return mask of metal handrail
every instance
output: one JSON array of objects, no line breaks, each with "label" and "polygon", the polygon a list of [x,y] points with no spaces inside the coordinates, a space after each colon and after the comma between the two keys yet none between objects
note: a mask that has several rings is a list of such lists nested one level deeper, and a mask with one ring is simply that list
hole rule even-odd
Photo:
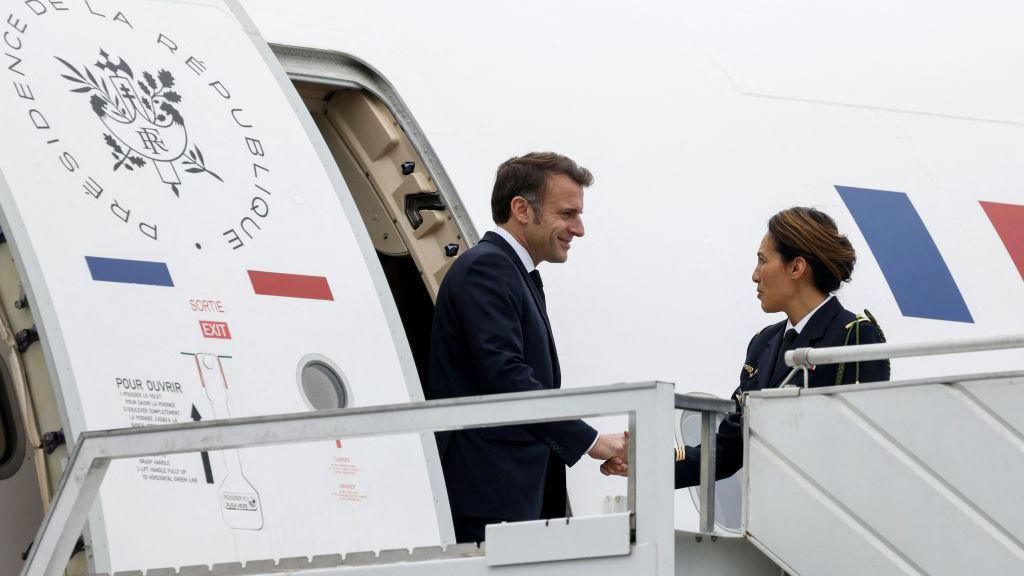
[{"label": "metal handrail", "polygon": [[941,341],[914,343],[885,343],[823,348],[800,348],[786,352],[784,358],[787,366],[798,368],[809,368],[820,365],[879,360],[896,358],[926,356],[1020,348],[1024,348],[1024,334],[991,337],[958,339]]},{"label": "metal handrail", "polygon": [[737,410],[734,401],[711,397],[686,394],[675,394],[675,409],[701,412],[701,461],[699,493],[700,494],[699,531],[706,534],[714,534],[715,522],[715,499],[717,452],[717,431],[715,425],[715,414],[728,414]]},{"label": "metal handrail", "polygon": [[736,411],[736,403],[732,400],[727,400],[713,397],[688,394],[677,394],[675,396],[675,409],[726,414]]},{"label": "metal handrail", "polygon": [[[48,510],[21,572],[22,576],[61,576],[112,460],[157,455],[277,445],[332,439],[450,430],[549,421],[617,414],[629,414],[630,447],[629,507],[634,516],[636,543],[656,549],[657,575],[673,573],[673,508],[658,500],[670,492],[672,468],[666,456],[673,441],[670,398],[674,391],[671,383],[649,382],[559,390],[550,390],[471,397],[360,408],[216,420],[82,433],[76,442],[55,497]],[[636,443],[638,435],[645,441]]]}]

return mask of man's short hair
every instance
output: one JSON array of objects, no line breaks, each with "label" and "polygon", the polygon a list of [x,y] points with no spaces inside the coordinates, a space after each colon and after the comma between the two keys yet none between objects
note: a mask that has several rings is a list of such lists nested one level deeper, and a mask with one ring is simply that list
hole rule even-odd
[{"label": "man's short hair", "polygon": [[508,221],[511,216],[511,200],[518,195],[528,201],[533,208],[538,218],[542,210],[542,203],[549,175],[564,174],[583,187],[591,186],[594,175],[588,170],[578,165],[571,158],[552,152],[531,152],[522,156],[510,158],[498,167],[491,200],[492,218],[496,224],[502,224]]}]

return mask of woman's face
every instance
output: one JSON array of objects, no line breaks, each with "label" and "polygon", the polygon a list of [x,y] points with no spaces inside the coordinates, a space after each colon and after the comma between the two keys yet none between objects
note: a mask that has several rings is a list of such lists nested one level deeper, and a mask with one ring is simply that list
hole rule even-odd
[{"label": "woman's face", "polygon": [[762,239],[757,254],[757,264],[750,279],[757,284],[757,297],[760,301],[762,310],[769,313],[783,311],[785,303],[796,295],[797,283],[792,274],[790,268],[782,259],[775,246],[774,240],[770,233],[766,233]]}]

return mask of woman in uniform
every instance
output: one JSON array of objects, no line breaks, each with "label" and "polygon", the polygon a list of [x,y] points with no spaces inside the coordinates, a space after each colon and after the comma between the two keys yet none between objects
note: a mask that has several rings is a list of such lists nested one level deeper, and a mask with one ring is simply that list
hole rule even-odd
[{"label": "woman in uniform", "polygon": [[[768,313],[784,312],[787,318],[763,329],[750,340],[734,397],[738,409],[721,423],[717,437],[716,478],[721,479],[731,476],[741,467],[743,458],[742,417],[738,400],[742,393],[780,386],[789,371],[783,360],[784,351],[805,347],[819,348],[885,342],[881,332],[872,319],[859,316],[845,309],[834,294],[842,284],[850,280],[856,259],[855,250],[828,215],[814,208],[794,207],[780,212],[771,217],[757,253],[757,264],[752,275],[762,310]],[[809,386],[814,387],[888,380],[890,375],[889,361],[884,360],[841,365],[822,365],[809,372]],[[699,484],[701,446],[686,446],[676,451],[675,486],[681,488]],[[613,460],[601,466],[604,474],[624,474],[628,467]],[[796,375],[792,383],[802,385],[802,375]]]}]

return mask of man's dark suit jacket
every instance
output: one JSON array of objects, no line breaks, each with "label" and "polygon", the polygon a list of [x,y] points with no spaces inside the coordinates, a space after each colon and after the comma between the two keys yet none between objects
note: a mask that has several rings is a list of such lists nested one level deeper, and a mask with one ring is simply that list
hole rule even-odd
[{"label": "man's dark suit jacket", "polygon": [[[457,260],[445,276],[437,298],[433,325],[427,397],[431,399],[560,388],[560,374],[558,361],[541,290],[534,284],[514,249],[499,235],[489,231],[480,242]],[[565,465],[573,465],[590,446],[598,433],[580,420],[438,433],[438,446],[453,516],[515,521],[566,516]]]},{"label": "man's dark suit jacket", "polygon": [[[738,400],[741,393],[779,386],[790,369],[777,357],[788,321],[784,320],[764,329],[755,335],[748,346],[745,363],[740,375],[740,384],[734,394],[737,405],[737,412],[730,414],[720,425],[717,436],[716,478],[720,479],[730,477],[742,467],[743,455],[742,432],[742,417]],[[847,345],[848,326],[857,316],[842,307],[837,298],[833,297],[814,313],[793,343],[792,349],[807,347],[821,348]],[[890,376],[889,362],[884,360],[845,365],[841,384],[860,382],[888,381]],[[675,463],[675,487],[680,488],[699,484],[700,448],[686,446],[685,460]],[[820,365],[810,372],[809,387],[831,386],[836,384],[839,365]],[[883,341],[876,326],[868,321],[860,321],[859,344],[871,344]],[[802,387],[802,374],[796,374],[791,382]],[[855,336],[851,336],[849,344],[855,344]]]}]

